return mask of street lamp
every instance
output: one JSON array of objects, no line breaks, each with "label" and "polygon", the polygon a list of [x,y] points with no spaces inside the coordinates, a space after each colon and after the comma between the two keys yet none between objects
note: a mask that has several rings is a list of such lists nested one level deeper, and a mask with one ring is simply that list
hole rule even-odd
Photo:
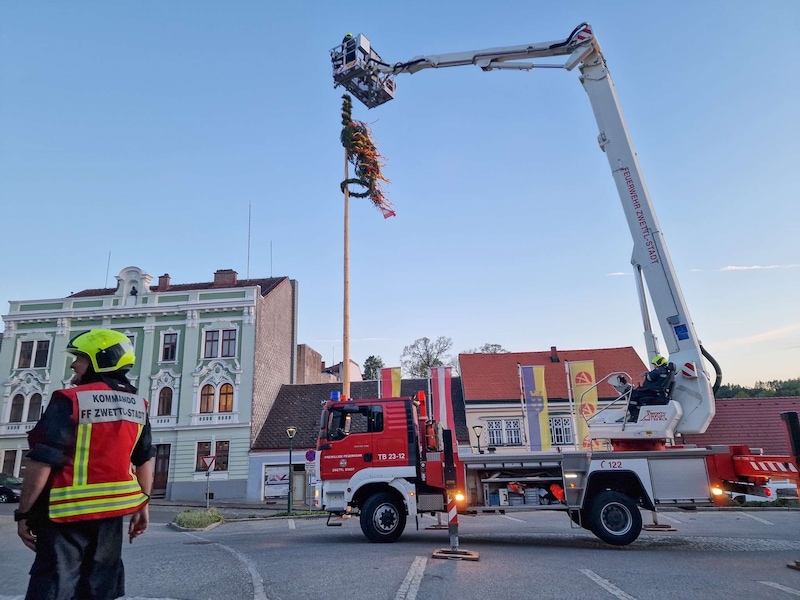
[{"label": "street lamp", "polygon": [[481,449],[480,442],[480,438],[482,434],[483,429],[483,425],[475,425],[471,427],[477,439],[477,450],[479,454],[485,453]]},{"label": "street lamp", "polygon": [[292,480],[293,476],[292,467],[292,441],[297,431],[296,427],[291,426],[286,428],[286,433],[289,439],[289,475],[288,482],[289,480],[288,495],[288,513],[291,517],[292,511]]}]

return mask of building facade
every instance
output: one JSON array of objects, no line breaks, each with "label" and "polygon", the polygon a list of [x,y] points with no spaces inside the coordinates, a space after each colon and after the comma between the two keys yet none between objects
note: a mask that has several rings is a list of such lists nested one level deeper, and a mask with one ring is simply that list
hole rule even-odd
[{"label": "building facade", "polygon": [[577,429],[565,365],[571,362],[593,361],[594,372],[592,384],[597,384],[598,403],[604,406],[618,396],[613,387],[603,379],[612,373],[625,373],[629,381],[637,384],[648,370],[644,363],[632,347],[567,350],[560,350],[553,346],[547,351],[487,354],[460,354],[459,359],[467,426],[470,436],[470,447],[500,454],[524,451],[529,446],[530,427],[522,400],[522,385],[519,372],[520,366],[542,367],[544,371],[545,396],[547,397],[549,429],[553,450],[578,448],[576,433]]},{"label": "building facade", "polygon": [[[157,450],[154,494],[173,500],[204,500],[207,488],[216,499],[245,497],[248,477],[248,456],[252,440],[262,428],[282,384],[293,383],[296,371],[297,325],[297,283],[287,277],[239,280],[234,270],[217,270],[211,283],[172,284],[169,275],[159,276],[157,285],[152,285],[152,277],[137,267],[127,267],[117,277],[117,288],[84,290],[64,298],[11,302],[0,348],[0,451],[3,472],[24,476],[28,433],[46,408],[51,393],[69,384],[71,357],[65,351],[69,339],[92,328],[108,328],[124,332],[133,342],[138,362],[128,375],[141,394],[148,397],[153,440]],[[213,455],[215,461],[208,472],[205,465]]]}]

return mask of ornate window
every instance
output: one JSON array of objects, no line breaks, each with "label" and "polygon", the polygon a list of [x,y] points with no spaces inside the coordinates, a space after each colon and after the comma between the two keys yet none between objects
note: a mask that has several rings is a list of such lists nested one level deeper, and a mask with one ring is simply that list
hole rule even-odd
[{"label": "ornate window", "polygon": [[219,412],[232,412],[233,408],[233,404],[234,390],[232,384],[226,383],[220,386],[219,395]]},{"label": "ornate window", "polygon": [[210,413],[214,411],[215,388],[211,385],[207,384],[202,387],[200,398],[200,413]]},{"label": "ornate window", "polygon": [[27,419],[28,422],[33,422],[37,421],[41,418],[42,406],[42,396],[38,393],[34,393],[31,397],[29,403]]},{"label": "ornate window", "polygon": [[240,383],[242,369],[235,360],[233,365],[219,360],[199,365],[197,370],[193,374],[195,381],[195,414],[212,413],[229,422],[231,418],[235,418],[232,413],[238,412],[238,387]]},{"label": "ornate window", "polygon": [[11,409],[9,420],[10,423],[17,423],[22,422],[22,419],[24,407],[24,398],[22,394],[17,394],[12,398]]},{"label": "ornate window", "polygon": [[43,399],[48,393],[49,381],[46,377],[46,371],[39,372],[31,370],[26,370],[10,378],[4,385],[10,387],[8,395],[12,398],[9,404],[10,410],[8,416],[9,422],[16,423],[35,422],[40,419],[43,409]]},{"label": "ornate window", "polygon": [[[151,377],[150,397],[152,400],[150,403],[150,417],[175,417],[177,413],[177,402],[173,401],[180,396],[180,383],[181,375],[169,369],[162,369]],[[163,425],[167,422],[162,419],[158,423]]]},{"label": "ornate window", "polygon": [[172,414],[172,406],[173,390],[169,387],[164,387],[159,391],[157,413],[158,416],[167,416]]}]

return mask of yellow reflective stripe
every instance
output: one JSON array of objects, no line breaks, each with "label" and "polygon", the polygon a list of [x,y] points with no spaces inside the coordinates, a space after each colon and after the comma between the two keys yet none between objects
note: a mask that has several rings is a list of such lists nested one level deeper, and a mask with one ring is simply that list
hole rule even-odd
[{"label": "yellow reflective stripe", "polygon": [[73,471],[74,469],[73,485],[78,486],[86,484],[88,476],[88,464],[92,424],[79,425],[77,429],[77,437]]},{"label": "yellow reflective stripe", "polygon": [[51,501],[56,501],[80,498],[102,496],[109,496],[139,492],[140,487],[137,481],[130,481],[128,482],[117,482],[93,484],[89,484],[81,486],[74,486],[59,488],[53,488],[50,493],[50,497]]},{"label": "yellow reflective stripe", "polygon": [[50,506],[49,513],[51,519],[61,518],[86,514],[94,514],[106,512],[111,512],[124,509],[135,508],[145,502],[147,498],[144,494],[138,494],[133,496],[121,498],[114,500],[104,498],[96,500],[88,500],[76,502],[71,502]]}]

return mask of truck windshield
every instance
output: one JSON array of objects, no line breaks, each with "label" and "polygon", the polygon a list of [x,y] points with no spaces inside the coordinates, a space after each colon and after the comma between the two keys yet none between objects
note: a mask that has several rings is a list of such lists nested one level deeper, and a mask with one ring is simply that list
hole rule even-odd
[{"label": "truck windshield", "polygon": [[329,442],[343,439],[350,435],[383,431],[383,406],[359,406],[357,412],[353,406],[337,407],[329,409],[327,423],[326,438]]}]

